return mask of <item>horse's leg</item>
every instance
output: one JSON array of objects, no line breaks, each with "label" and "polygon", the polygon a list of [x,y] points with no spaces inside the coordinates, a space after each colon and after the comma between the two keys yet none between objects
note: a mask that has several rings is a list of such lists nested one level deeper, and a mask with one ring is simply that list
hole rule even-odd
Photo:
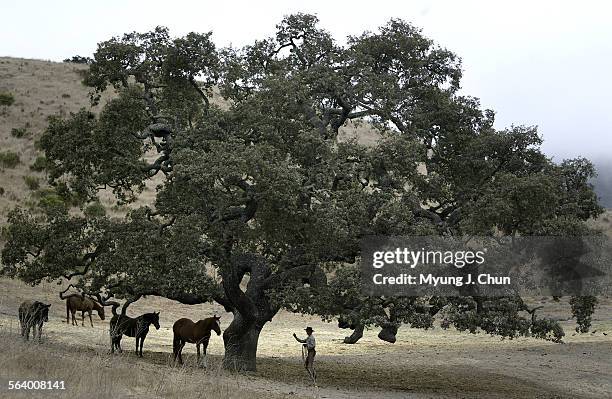
[{"label": "horse's leg", "polygon": [[204,368],[207,368],[207,353],[206,349],[207,349],[206,345],[203,345],[203,359]]},{"label": "horse's leg", "polygon": [[68,301],[66,301],[66,313],[67,317],[66,322],[67,326],[70,322],[70,307]]},{"label": "horse's leg", "polygon": [[32,324],[28,323],[26,328],[25,339],[28,340],[29,340],[30,331],[31,327],[31,325]]},{"label": "horse's leg", "polygon": [[25,323],[25,318],[24,316],[20,311],[19,318],[21,330],[21,336],[24,337],[25,337],[25,328],[26,324]]},{"label": "horse's leg", "polygon": [[186,343],[186,341],[181,341],[179,347],[178,352],[179,364],[183,365],[182,352],[182,351]]},{"label": "horse's leg", "polygon": [[178,335],[174,334],[173,341],[173,359],[174,363],[176,363],[178,354],[178,350],[180,345],[180,339],[176,336]]},{"label": "horse's leg", "polygon": [[200,356],[201,358],[200,349],[200,343],[198,342],[196,342],[197,354],[197,356],[196,361],[198,366],[200,366]]},{"label": "horse's leg", "polygon": [[92,316],[92,312],[90,309],[89,311],[89,317],[91,325],[92,328],[93,326]]},{"label": "horse's leg", "polygon": [[145,335],[141,337],[140,342],[140,357],[143,357],[143,347],[144,341],[146,337],[146,335]]},{"label": "horse's leg", "polygon": [[123,336],[122,334],[120,335],[119,335],[116,341],[116,343],[119,353],[122,353],[123,351],[121,345],[121,340]]},{"label": "horse's leg", "polygon": [[137,334],[135,336],[136,350],[136,354],[139,355],[139,338]]},{"label": "horse's leg", "polygon": [[76,314],[77,310],[75,309],[71,309],[72,319],[72,325],[74,326],[78,326],[78,323],[76,319]]},{"label": "horse's leg", "polygon": [[185,344],[186,343],[179,338],[175,336],[175,338],[173,344],[173,349],[175,349],[175,361],[178,359],[179,364],[181,365],[183,364],[182,355],[182,350]]},{"label": "horse's leg", "polygon": [[38,338],[39,342],[42,342],[42,329],[43,323],[41,322],[38,326]]},{"label": "horse's leg", "polygon": [[84,310],[80,312],[82,312],[82,326],[84,326],[84,322],[85,312]]}]

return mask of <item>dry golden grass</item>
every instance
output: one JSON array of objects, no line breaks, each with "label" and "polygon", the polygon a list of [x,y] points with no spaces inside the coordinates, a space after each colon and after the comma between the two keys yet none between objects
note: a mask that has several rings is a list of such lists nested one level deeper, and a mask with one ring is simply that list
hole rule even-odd
[{"label": "dry golden grass", "polygon": [[[3,350],[0,359],[0,397],[36,397],[107,398],[134,398],[138,397],[195,399],[200,398],[243,398],[247,396],[251,398],[281,398],[286,396],[263,391],[251,390],[239,386],[238,376],[222,372],[219,368],[211,368],[204,370],[187,367],[162,366],[137,360],[135,357],[121,356],[110,356],[104,353],[96,352],[85,346],[71,346],[45,340],[41,343],[31,341],[25,342],[13,331],[4,328],[0,333]],[[18,381],[30,380],[39,381],[64,381],[65,390],[46,390],[42,391],[26,390],[7,390],[9,380]]]},{"label": "dry golden grass", "polygon": [[[593,334],[573,334],[574,321],[569,319],[569,309],[566,299],[556,304],[541,300],[548,315],[559,319],[568,335],[563,345],[527,338],[505,340],[480,334],[475,335],[437,328],[427,331],[401,327],[396,344],[388,344],[377,339],[377,330],[369,330],[357,345],[343,345],[342,340],[348,331],[338,329],[334,323],[325,323],[315,318],[282,312],[263,328],[258,347],[258,372],[234,376],[220,370],[223,348],[222,337],[212,336],[209,348],[209,372],[196,367],[194,345],[185,347],[186,369],[176,370],[171,360],[172,323],[182,317],[201,319],[216,313],[222,315],[222,329],[226,328],[232,318],[216,305],[208,304],[188,306],[157,297],[149,297],[134,304],[130,309],[130,316],[152,311],[160,311],[161,330],[151,330],[146,340],[144,358],[139,360],[134,354],[134,339],[125,338],[123,344],[125,351],[122,355],[109,356],[108,320],[102,321],[94,314],[94,328],[69,325],[65,323],[65,305],[56,295],[60,288],[53,284],[43,284],[39,287],[29,287],[17,281],[0,278],[0,331],[5,331],[0,338],[11,348],[21,345],[18,337],[16,311],[20,302],[25,299],[38,299],[52,304],[49,323],[45,324],[43,344],[35,346],[66,363],[90,362],[93,370],[112,368],[130,374],[132,378],[117,380],[115,388],[125,393],[137,395],[142,386],[149,388],[160,374],[170,382],[185,374],[204,387],[211,378],[220,384],[260,393],[309,397],[463,398],[597,398],[612,397],[612,300],[604,299],[594,315]],[[318,389],[312,386],[302,366],[299,346],[290,335],[294,332],[301,334],[306,324],[314,327],[317,340],[317,355]],[[27,374],[32,377],[49,375],[53,362]],[[10,350],[0,356],[0,369],[17,355]],[[32,363],[35,352],[27,352],[19,363]],[[21,365],[10,376],[21,378]],[[67,380],[73,372],[62,374]]]}]

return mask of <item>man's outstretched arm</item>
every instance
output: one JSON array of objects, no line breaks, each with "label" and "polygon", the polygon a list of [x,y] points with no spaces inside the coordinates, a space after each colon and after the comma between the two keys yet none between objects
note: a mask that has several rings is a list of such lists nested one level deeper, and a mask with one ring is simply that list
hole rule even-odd
[{"label": "man's outstretched arm", "polygon": [[293,336],[298,342],[302,343],[306,343],[306,339],[302,339],[298,338],[296,334],[294,332]]}]

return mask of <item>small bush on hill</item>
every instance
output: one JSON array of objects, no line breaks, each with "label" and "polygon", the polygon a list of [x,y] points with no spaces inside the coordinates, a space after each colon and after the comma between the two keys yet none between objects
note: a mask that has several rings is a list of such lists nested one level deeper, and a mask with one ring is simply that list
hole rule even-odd
[{"label": "small bush on hill", "polygon": [[85,57],[77,55],[76,55],[71,58],[67,58],[62,61],[68,63],[87,64],[93,62],[93,59],[89,58],[90,57]]},{"label": "small bush on hill", "polygon": [[89,217],[102,217],[106,215],[106,210],[104,206],[99,202],[95,202],[88,206],[84,209],[84,214]]},{"label": "small bush on hill", "polygon": [[30,167],[30,169],[37,172],[41,172],[45,170],[47,166],[47,160],[45,156],[38,156]]},{"label": "small bush on hill", "polygon": [[11,131],[11,135],[16,138],[21,138],[25,137],[28,133],[26,128],[24,127],[22,128],[13,128]]},{"label": "small bush on hill", "polygon": [[24,180],[27,186],[30,190],[38,190],[40,187],[40,183],[38,178],[34,176],[24,176]]},{"label": "small bush on hill", "polygon": [[48,213],[55,209],[66,209],[67,205],[63,198],[53,189],[45,189],[38,192],[39,197],[40,195],[39,205],[44,211]]},{"label": "small bush on hill", "polygon": [[18,154],[10,151],[6,151],[4,152],[0,152],[0,166],[6,168],[15,168],[20,162],[20,158]]},{"label": "small bush on hill", "polygon": [[13,94],[6,92],[0,92],[0,105],[7,106],[9,106],[13,104],[15,100]]}]

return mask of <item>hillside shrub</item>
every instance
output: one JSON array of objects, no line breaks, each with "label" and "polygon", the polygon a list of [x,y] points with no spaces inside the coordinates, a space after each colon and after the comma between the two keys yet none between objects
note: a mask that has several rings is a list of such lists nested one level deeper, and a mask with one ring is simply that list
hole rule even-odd
[{"label": "hillside shrub", "polygon": [[26,128],[24,127],[20,128],[13,128],[11,131],[11,135],[16,138],[21,138],[25,137],[28,133]]},{"label": "hillside shrub", "polygon": [[88,206],[84,209],[84,213],[86,216],[94,218],[99,217],[104,217],[106,214],[106,210],[104,206],[99,202],[95,202]]},{"label": "hillside shrub", "polygon": [[45,170],[47,166],[47,158],[44,156],[38,156],[30,167],[31,171],[41,172]]},{"label": "hillside shrub", "polygon": [[40,197],[39,201],[39,205],[44,211],[48,213],[54,210],[59,210],[66,209],[67,205],[63,198],[53,189],[48,189],[37,192]]},{"label": "hillside shrub", "polygon": [[38,190],[40,187],[40,182],[38,178],[34,176],[23,176],[24,180],[27,186],[30,190]]},{"label": "hillside shrub", "polygon": [[87,64],[89,64],[93,62],[93,61],[94,60],[89,57],[85,57],[78,55],[72,56],[74,57],[64,59],[63,62],[68,63]]},{"label": "hillside shrub", "polygon": [[13,94],[6,92],[0,92],[0,105],[7,106],[9,106],[13,104],[15,100]]},{"label": "hillside shrub", "polygon": [[0,152],[0,166],[6,168],[15,168],[20,162],[20,158],[18,154],[10,151],[6,151],[4,152]]}]

